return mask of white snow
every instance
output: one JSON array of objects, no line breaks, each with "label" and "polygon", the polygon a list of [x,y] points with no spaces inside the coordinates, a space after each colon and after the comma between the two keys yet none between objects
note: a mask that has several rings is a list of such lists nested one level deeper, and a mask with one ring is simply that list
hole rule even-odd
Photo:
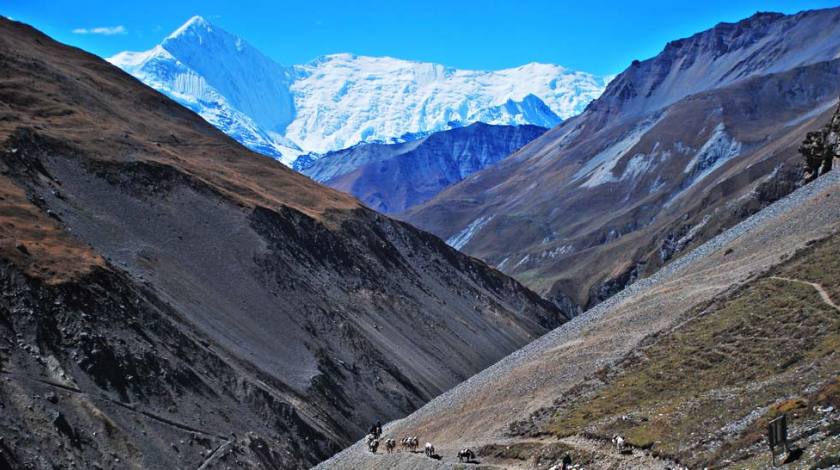
[{"label": "white snow", "polygon": [[[122,52],[110,58],[110,62],[197,113],[213,125],[250,148],[270,156],[276,157],[288,164],[301,152],[299,147],[282,135],[292,115],[292,97],[288,90],[291,72],[266,58],[236,37],[217,29],[199,17],[194,17],[156,47],[144,52]],[[218,61],[223,61],[226,67],[218,67]]]},{"label": "white snow", "polygon": [[[662,114],[653,118],[644,121],[634,128],[620,140],[609,146],[587,161],[574,175],[574,181],[589,176],[587,180],[581,184],[582,187],[591,188],[610,182],[618,181],[619,177],[613,174],[613,170],[625,154],[638,144],[642,137],[660,121]],[[644,157],[642,156],[633,164],[637,166],[631,171],[639,171],[644,164]]]},{"label": "white snow", "polygon": [[708,140],[700,148],[686,166],[683,172],[688,183],[678,192],[671,196],[670,200],[665,203],[665,207],[669,207],[690,188],[694,186],[730,160],[740,155],[744,145],[730,136],[726,131],[725,124],[721,122],[716,126]]},{"label": "white snow", "polygon": [[459,250],[463,248],[472,238],[478,232],[496,216],[494,214],[489,216],[483,216],[478,218],[473,221],[463,230],[457,234],[447,239],[446,243],[453,248]]},{"label": "white snow", "polygon": [[608,79],[550,64],[533,63],[514,68],[496,71],[459,70],[432,63],[415,62],[387,57],[369,57],[341,54],[323,56],[305,65],[281,66],[238,37],[224,31],[200,17],[193,17],[155,47],[145,52],[121,52],[108,60],[151,86],[194,110],[214,125],[251,148],[278,157],[288,165],[300,153],[320,153],[347,147],[363,141],[398,141],[411,134],[423,134],[479,121],[494,124],[531,124],[552,127],[564,119],[581,112],[589,102],[600,95]]},{"label": "white snow", "polygon": [[693,184],[703,179],[726,162],[740,154],[742,148],[742,144],[730,137],[726,131],[725,125],[721,122],[715,128],[712,134],[687,165],[683,172],[687,175],[693,174]]},{"label": "white snow", "polygon": [[631,179],[644,174],[650,169],[651,165],[655,159],[656,154],[649,155],[642,153],[640,153],[635,155],[628,161],[620,179],[623,180]]},{"label": "white snow", "polygon": [[388,57],[367,57],[348,54],[336,54],[319,58],[308,64],[296,67],[297,79],[293,85],[297,118],[289,127],[288,135],[302,147],[319,152],[346,147],[360,141],[386,141],[410,133],[433,132],[478,121],[493,124],[531,124],[552,127],[565,118],[581,112],[587,103],[599,95],[603,89],[604,81],[588,74],[571,71],[556,65],[532,63],[521,67],[492,72],[453,69],[438,64],[407,61]]},{"label": "white snow", "polygon": [[539,257],[542,259],[551,258],[549,259],[554,259],[558,257],[561,257],[574,251],[574,247],[571,245],[564,245],[559,247],[558,247],[551,250],[547,250],[542,252]]},{"label": "white snow", "polygon": [[513,269],[515,269],[521,265],[529,261],[530,259],[530,255],[528,254],[521,258],[519,262],[518,262],[514,265]]},{"label": "white snow", "polygon": [[657,192],[664,187],[666,182],[662,177],[661,175],[657,176],[656,180],[652,183],[649,189],[649,193],[653,194]]}]

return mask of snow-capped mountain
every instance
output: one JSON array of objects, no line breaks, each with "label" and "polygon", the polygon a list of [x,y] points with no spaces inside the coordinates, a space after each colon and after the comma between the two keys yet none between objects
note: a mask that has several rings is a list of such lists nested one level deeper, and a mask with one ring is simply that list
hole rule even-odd
[{"label": "snow-capped mountain", "polygon": [[254,150],[276,157],[289,165],[300,153],[321,153],[348,147],[360,142],[398,142],[416,136],[478,122],[511,125],[528,124],[550,127],[580,112],[604,90],[608,79],[550,64],[531,63],[520,67],[496,71],[459,70],[441,65],[389,58],[337,54],[320,57],[305,65],[283,66],[268,58],[246,42],[199,17],[193,17],[154,48],[143,52],[123,52],[111,57],[109,61],[193,110],[220,129]]},{"label": "snow-capped mountain", "polygon": [[199,114],[207,121],[250,148],[264,154],[277,157],[299,153],[297,146],[283,137],[284,130],[294,116],[294,104],[290,89],[294,71],[272,61],[241,39],[216,27],[200,17],[194,17],[153,48],[144,52],[121,52],[108,60],[150,86],[160,91]]},{"label": "snow-capped mountain", "polygon": [[337,54],[320,58],[308,64],[295,67],[297,74],[293,87],[297,116],[287,129],[287,136],[304,148],[317,152],[344,148],[363,141],[389,141],[408,133],[435,132],[474,122],[511,125],[524,124],[553,127],[563,119],[581,112],[586,105],[603,91],[604,81],[586,73],[569,71],[560,66],[535,63],[512,69],[490,72],[452,69],[438,64],[414,62],[385,57],[365,57],[346,54]]}]

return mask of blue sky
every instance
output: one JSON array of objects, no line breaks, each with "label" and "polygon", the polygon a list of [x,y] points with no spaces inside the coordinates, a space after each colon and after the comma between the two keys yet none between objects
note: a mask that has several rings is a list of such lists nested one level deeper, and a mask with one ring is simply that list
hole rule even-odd
[{"label": "blue sky", "polygon": [[653,57],[667,42],[708,28],[721,21],[735,21],[759,11],[793,12],[839,5],[840,1],[800,0],[706,0],[698,2],[676,1],[550,1],[387,0],[189,1],[167,0],[123,1],[51,0],[1,0],[0,14],[29,23],[59,40],[106,57],[123,50],[144,50],[153,46],[190,17],[197,14],[243,38],[280,63],[289,65],[306,62],[322,54],[349,52],[361,55],[382,55],[441,63],[452,67],[492,70],[535,61],[553,63],[598,74],[619,73],[634,59]]}]

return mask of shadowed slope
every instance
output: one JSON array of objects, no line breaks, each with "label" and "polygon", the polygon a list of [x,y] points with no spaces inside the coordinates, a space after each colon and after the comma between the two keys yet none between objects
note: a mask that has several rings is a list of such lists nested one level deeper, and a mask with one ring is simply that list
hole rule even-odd
[{"label": "shadowed slope", "polygon": [[250,152],[192,113],[95,56],[58,44],[25,25],[0,18],[0,281],[4,285],[0,308],[0,369],[11,379],[0,383],[4,459],[46,467],[95,462],[142,468],[217,466],[288,468],[310,466],[360,436],[372,420],[399,417],[565,320],[551,305],[506,276],[447,247],[441,240],[363,208],[355,199],[319,185],[272,160]]},{"label": "shadowed slope", "polygon": [[545,128],[530,125],[514,126],[499,126],[477,123],[466,127],[438,132],[414,141],[396,144],[360,144],[350,148],[329,153],[300,169],[302,173],[329,186],[354,195],[371,208],[384,213],[398,213],[426,201],[447,187],[478,171],[494,164],[506,157],[546,131]]}]

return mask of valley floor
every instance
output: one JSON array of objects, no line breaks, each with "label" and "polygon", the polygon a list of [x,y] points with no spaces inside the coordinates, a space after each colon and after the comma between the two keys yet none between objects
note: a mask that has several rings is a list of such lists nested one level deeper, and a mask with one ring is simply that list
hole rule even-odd
[{"label": "valley floor", "polygon": [[[588,469],[704,467],[758,469],[770,465],[765,433],[767,421],[781,413],[788,414],[790,442],[796,459],[783,468],[825,468],[840,464],[840,255],[840,172],[835,171],[808,185],[590,311],[503,360],[404,419],[386,426],[386,436],[418,435],[422,443],[433,442],[443,457],[439,462],[419,455],[370,455],[358,444],[323,464],[320,468],[451,468],[457,465],[456,450],[469,446],[479,454],[474,468],[548,469],[557,464],[566,453]],[[632,450],[621,456],[608,441],[615,433],[624,436]]]}]

